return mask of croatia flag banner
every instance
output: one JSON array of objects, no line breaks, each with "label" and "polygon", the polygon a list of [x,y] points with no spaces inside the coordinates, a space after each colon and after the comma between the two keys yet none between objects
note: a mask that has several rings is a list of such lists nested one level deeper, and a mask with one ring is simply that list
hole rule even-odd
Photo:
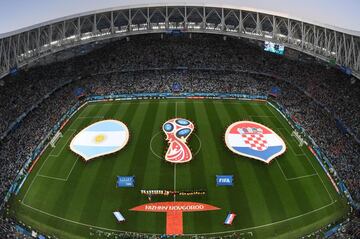
[{"label": "croatia flag banner", "polygon": [[233,152],[239,155],[259,160],[266,163],[270,163],[271,160],[278,156],[282,154],[286,151],[286,146],[284,142],[281,137],[277,135],[274,131],[263,125],[255,122],[247,121],[239,121],[230,125],[227,129],[225,135],[225,141],[228,148]]},{"label": "croatia flag banner", "polygon": [[226,218],[224,222],[225,225],[232,225],[233,221],[236,216],[237,215],[233,213],[229,213]]}]

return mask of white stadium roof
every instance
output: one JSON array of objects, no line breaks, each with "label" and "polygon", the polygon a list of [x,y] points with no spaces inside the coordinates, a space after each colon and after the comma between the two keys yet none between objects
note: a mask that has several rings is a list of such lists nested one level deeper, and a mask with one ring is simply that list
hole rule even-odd
[{"label": "white stadium roof", "polygon": [[33,0],[2,0],[0,4],[0,38],[6,37],[29,29],[77,16],[110,10],[131,8],[138,7],[163,6],[205,6],[231,8],[262,12],[265,13],[289,18],[306,22],[332,29],[354,35],[360,36],[360,0],[225,0],[221,1],[217,0],[195,0],[187,1],[165,0],[61,0],[55,1]]}]

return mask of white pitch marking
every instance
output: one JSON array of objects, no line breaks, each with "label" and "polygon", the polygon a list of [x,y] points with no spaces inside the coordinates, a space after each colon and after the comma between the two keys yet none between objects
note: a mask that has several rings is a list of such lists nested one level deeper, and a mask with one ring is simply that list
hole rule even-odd
[{"label": "white pitch marking", "polygon": [[310,177],[317,176],[317,174],[315,173],[313,174],[305,175],[297,177],[289,178],[286,179],[287,181],[300,179]]},{"label": "white pitch marking", "polygon": [[25,193],[25,194],[21,202],[23,203],[25,201],[25,197],[26,198],[28,193],[34,182],[36,177],[37,177],[37,173],[32,180],[29,186],[29,187]]},{"label": "white pitch marking", "polygon": [[175,102],[175,119],[177,116],[177,106],[178,102]]},{"label": "white pitch marking", "polygon": [[[128,100],[121,100],[115,101],[111,103],[104,103],[100,101],[98,102],[95,101],[91,103],[101,103],[101,106],[111,106],[119,104],[149,104],[149,102],[147,102],[152,100],[149,99],[144,101]],[[164,101],[160,101],[156,103],[163,104],[168,104],[168,102]],[[89,105],[92,106],[94,105]]]},{"label": "white pitch marking", "polygon": [[317,175],[316,173],[312,174],[304,175],[296,177],[290,178],[287,177],[282,168],[279,162],[276,159],[276,162],[283,175],[285,180],[288,181],[300,179],[314,176],[318,176]]},{"label": "white pitch marking", "polygon": [[[175,193],[176,189],[176,163],[174,163],[174,191]],[[177,116],[177,106],[178,102],[175,102],[175,119]],[[176,200],[176,194],[174,193],[173,197],[174,199],[174,203]]]},{"label": "white pitch marking", "polygon": [[313,168],[320,179],[321,182],[323,186],[326,190],[328,194],[328,195],[333,203],[334,200],[328,189],[325,185],[321,177],[318,173],[318,172],[311,161],[311,159],[310,159],[306,156],[307,159],[310,163]]},{"label": "white pitch marking", "polygon": [[285,219],[270,223],[257,226],[250,227],[237,230],[228,231],[220,232],[209,233],[197,234],[183,234],[186,235],[190,236],[193,235],[205,235],[218,234],[229,233],[238,232],[256,229],[265,227],[281,223],[293,220],[294,219],[300,218],[302,217],[310,214],[321,210],[330,206],[337,202],[337,200],[336,200],[332,202],[319,208],[313,210],[296,216]]},{"label": "white pitch marking", "polygon": [[278,162],[278,160],[275,160],[284,177],[285,179],[286,181],[287,179],[287,178],[282,168]]},{"label": "white pitch marking", "polygon": [[[289,147],[295,156],[306,156],[305,153],[300,154],[296,153],[292,145],[290,144],[288,145],[291,147]],[[285,135],[280,131],[277,132],[284,138],[287,139],[287,137],[285,137]],[[285,130],[288,132],[286,129]]]},{"label": "white pitch marking", "polygon": [[39,174],[36,176],[47,178],[56,180],[65,181],[65,182],[69,180],[68,179],[72,172],[75,166],[75,165],[79,159],[79,157],[76,157],[76,158],[73,164],[71,169],[65,179],[63,178],[56,177],[50,176]]},{"label": "white pitch marking", "polygon": [[[48,156],[54,157],[58,157],[62,152],[65,147],[68,143],[70,139],[71,139],[75,132],[74,131],[76,130],[72,129],[69,129],[65,132],[67,133],[69,131],[73,131],[73,132],[63,145],[61,148],[61,149],[58,154],[51,154],[52,150]],[[53,149],[55,149],[54,147]]]},{"label": "white pitch marking", "polygon": [[[37,172],[35,176],[33,178],[22,200],[22,202],[23,204],[25,200],[35,180],[41,171],[43,167],[49,158],[51,154],[56,147],[54,148],[52,148],[49,154],[45,159],[40,168]],[[69,137],[64,145],[66,145],[69,140],[72,137]],[[59,154],[58,154],[59,156],[62,151],[64,147],[65,146],[63,146]],[[68,129],[68,131],[76,131],[73,129]],[[43,175],[41,176],[39,177],[41,177],[45,176]],[[74,134],[73,132],[72,136]]]},{"label": "white pitch marking", "polygon": [[[311,161],[311,159],[309,159],[305,152],[304,153],[303,147],[300,147],[301,150],[307,159],[310,163],[312,167],[315,171],[321,182],[323,186],[327,192],[329,197],[332,202],[335,202],[333,198],[330,193],[328,189],[325,185],[321,177]],[[269,108],[268,104],[266,104],[267,107],[272,113],[271,108]],[[288,130],[287,128],[284,129],[288,132],[287,133],[291,134]]]},{"label": "white pitch marking", "polygon": [[[154,155],[158,158],[161,159],[163,159],[163,156],[161,156],[155,152],[152,146],[153,141],[156,137],[158,135],[161,133],[162,133],[162,131],[158,131],[160,132],[155,133],[152,137],[150,141],[150,150],[153,154]],[[195,133],[192,134],[198,139],[199,145],[198,149],[197,150],[193,155],[194,156],[196,156],[200,151],[202,146],[202,142],[198,135]]]},{"label": "white pitch marking", "polygon": [[[129,231],[124,231],[112,229],[101,227],[96,226],[94,225],[78,222],[68,219],[60,217],[44,211],[36,208],[24,203],[25,202],[21,202],[21,204],[33,210],[48,216],[52,217],[68,222],[83,226],[87,227],[92,228],[100,229],[115,232],[131,232]],[[141,233],[144,234],[154,235],[153,233]],[[155,235],[157,235],[156,233]]]},{"label": "white pitch marking", "polygon": [[[238,230],[228,231],[209,233],[199,234],[195,234],[198,235],[203,235],[220,234],[227,233],[244,231],[265,227],[284,222],[299,218],[321,210],[332,205],[333,204],[337,202],[337,200],[336,200],[324,206],[319,208],[297,216],[278,221],[271,223],[261,225],[252,227],[245,228]],[[33,179],[21,203],[22,204],[27,207],[46,215],[65,221],[84,226],[89,227],[106,230],[108,231],[121,232],[127,232],[129,231],[124,231],[111,229],[102,227],[99,227],[94,225],[82,223],[67,219],[54,215],[33,207],[24,203],[27,194],[33,183],[35,178],[37,174]],[[318,174],[317,170],[315,169],[313,165],[310,160],[311,164],[315,170],[317,175],[321,178]],[[322,180],[323,185],[327,191],[329,193]],[[42,166],[46,163],[47,158],[46,159],[42,165]],[[186,235],[196,235],[194,234],[183,234]],[[180,102],[183,103],[188,103],[186,102]],[[122,102],[125,103],[129,103],[127,102]],[[239,103],[243,103],[241,102],[236,102]]]},{"label": "white pitch marking", "polygon": [[[103,119],[106,117],[104,116],[78,116],[78,117],[74,119],[74,121],[80,119]],[[68,130],[70,130],[75,131],[79,129],[73,129],[69,128]]]},{"label": "white pitch marking", "polygon": [[[245,228],[237,230],[227,231],[209,233],[197,234],[183,234],[188,236],[195,235],[209,235],[220,234],[237,232],[246,231],[254,229],[261,228],[293,220],[310,214],[321,210],[330,206],[337,202],[337,200],[334,201],[321,207],[305,213],[292,217],[274,222],[257,226]],[[33,210],[48,216],[62,220],[68,222],[83,226],[100,229],[109,231],[118,232],[130,232],[128,231],[124,231],[112,229],[102,227],[94,226],[96,225],[87,224],[64,218],[58,216],[44,211],[36,208],[24,203],[25,202],[21,202],[21,204]],[[148,233],[144,233],[142,234],[146,234]],[[150,233],[153,235],[155,234]]]},{"label": "white pitch marking", "polygon": [[[34,182],[39,173],[48,159],[49,158],[49,154],[45,159],[40,168],[37,172],[33,179],[32,179],[31,183],[28,188],[26,192],[25,193],[24,198],[23,196],[22,202],[24,202],[26,198],[28,193]],[[51,152],[56,148],[52,148],[50,152],[51,155]]]},{"label": "white pitch marking", "polygon": [[64,181],[68,181],[66,179],[55,177],[45,175],[39,174],[38,173],[37,177],[41,177],[55,180]]},{"label": "white pitch marking", "polygon": [[253,106],[258,106],[260,104],[265,104],[265,100],[264,103],[244,100],[240,100],[236,102],[229,102],[233,100],[233,99],[229,101],[219,101],[215,100],[211,101],[195,101],[197,100],[189,101],[182,101],[178,102],[181,103],[188,104],[186,103],[205,104],[215,103],[222,104],[246,104],[244,103],[248,104],[250,103],[255,105]]},{"label": "white pitch marking", "polygon": [[[174,165],[174,193],[176,190],[176,162]],[[176,200],[176,194],[174,194],[174,203]]]},{"label": "white pitch marking", "polygon": [[79,162],[79,157],[76,157],[75,161],[70,171],[67,176],[65,181],[67,181],[72,172],[74,168],[76,163],[77,163],[78,160]]},{"label": "white pitch marking", "polygon": [[248,115],[252,117],[265,118],[275,118],[275,116],[271,115],[272,116],[266,115]]},{"label": "white pitch marking", "polygon": [[74,120],[81,119],[93,119],[91,118],[97,119],[101,119],[106,117],[104,116],[80,116],[78,117]]},{"label": "white pitch marking", "polygon": [[[22,203],[23,203],[29,191],[29,190],[32,186],[34,182],[36,177],[40,177],[49,179],[61,181],[66,182],[70,176],[73,170],[75,165],[77,162],[79,158],[77,157],[70,171],[65,179],[63,178],[56,177],[50,176],[39,174],[40,170],[38,172],[33,179],[30,185],[29,186],[28,190],[26,192],[22,201]],[[45,162],[44,160],[44,162],[43,165]]]}]

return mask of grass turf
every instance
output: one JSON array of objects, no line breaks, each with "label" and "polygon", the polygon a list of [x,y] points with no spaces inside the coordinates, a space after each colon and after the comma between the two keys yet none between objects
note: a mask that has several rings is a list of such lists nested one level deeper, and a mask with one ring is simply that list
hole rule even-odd
[{"label": "grass turf", "polygon": [[[293,238],[310,233],[346,215],[348,208],[344,199],[339,196],[324,172],[306,147],[299,147],[295,138],[291,137],[291,128],[278,112],[265,103],[259,102],[232,100],[196,100],[174,99],[172,100],[143,100],[91,103],[82,108],[69,122],[63,130],[64,137],[60,139],[55,148],[48,148],[37,163],[17,196],[12,197],[10,214],[20,220],[44,233],[64,238],[89,238],[91,230],[98,229],[109,231],[125,231],[164,234],[166,225],[164,213],[133,212],[128,209],[147,202],[147,198],[139,193],[139,189],[167,189],[172,190],[207,189],[206,196],[177,196],[176,201],[196,201],[210,204],[222,208],[218,211],[191,213],[183,213],[184,234],[219,233],[237,231],[247,238]],[[228,125],[239,120],[252,120],[263,124],[271,128],[283,138],[287,146],[286,153],[274,160],[269,166],[261,162],[236,155],[226,148],[224,141],[224,133]],[[128,126],[130,133],[130,140],[124,149],[114,154],[98,158],[85,163],[69,149],[69,144],[73,136],[86,126],[97,121],[110,118],[121,120]],[[167,146],[161,127],[165,121],[176,116],[186,118],[194,122],[196,130],[188,142],[195,156],[190,163],[175,166],[161,159]],[[127,189],[115,187],[116,175],[136,175],[136,187]],[[235,187],[216,187],[214,176],[218,174],[234,174]],[[235,212],[237,216],[232,226],[222,225],[228,210]],[[111,213],[118,208],[127,219],[126,223],[118,224]],[[153,197],[153,201],[172,201],[172,197],[160,197]]]}]

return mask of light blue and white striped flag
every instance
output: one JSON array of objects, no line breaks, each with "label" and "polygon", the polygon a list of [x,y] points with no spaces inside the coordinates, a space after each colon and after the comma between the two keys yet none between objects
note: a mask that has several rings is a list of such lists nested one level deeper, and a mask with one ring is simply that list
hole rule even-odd
[{"label": "light blue and white striped flag", "polygon": [[113,153],[120,150],[127,144],[129,137],[129,132],[127,126],[123,123],[119,121],[115,120],[103,120],[90,125],[78,133],[73,139],[70,144],[70,149],[81,156],[87,161],[96,157],[97,157]]}]

